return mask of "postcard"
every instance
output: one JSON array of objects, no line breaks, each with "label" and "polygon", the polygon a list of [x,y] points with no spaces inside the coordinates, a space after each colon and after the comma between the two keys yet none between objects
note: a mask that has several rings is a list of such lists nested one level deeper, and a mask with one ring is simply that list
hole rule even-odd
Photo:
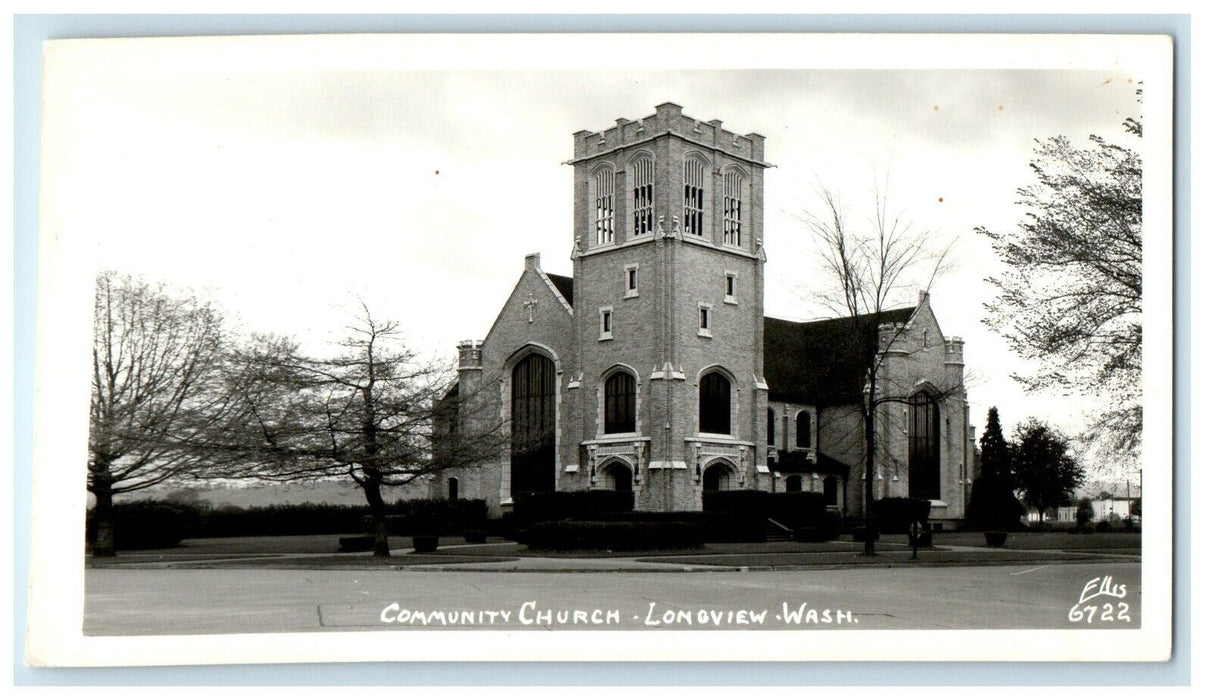
[{"label": "postcard", "polygon": [[1169,37],[1141,35],[376,34],[53,40],[44,45],[35,446],[28,663],[45,667],[368,661],[1160,661],[1170,658],[1172,621],[1172,47]]}]

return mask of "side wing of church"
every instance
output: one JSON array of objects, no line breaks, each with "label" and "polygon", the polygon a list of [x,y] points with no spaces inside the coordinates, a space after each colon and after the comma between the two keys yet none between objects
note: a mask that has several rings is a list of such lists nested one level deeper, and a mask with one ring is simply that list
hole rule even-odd
[{"label": "side wing of church", "polygon": [[877,384],[883,393],[913,398],[880,405],[876,495],[929,497],[935,521],[952,524],[963,516],[971,475],[973,435],[968,425],[961,339],[943,337],[925,294],[917,306],[884,312],[879,320],[847,319],[799,323],[764,316],[763,184],[766,168],[763,136],[728,132],[719,120],[701,122],[682,114],[681,107],[667,102],[639,121],[619,120],[609,130],[574,134],[573,277],[545,274],[538,253],[527,256],[521,277],[483,341],[460,342],[457,394],[464,399],[453,430],[471,420],[491,420],[501,430],[500,455],[476,467],[453,470],[434,481],[436,494],[486,499],[494,515],[509,509],[516,494],[535,491],[605,489],[633,491],[637,510],[670,511],[700,510],[705,490],[822,491],[829,505],[847,515],[861,514],[864,467],[860,372],[857,376],[854,347],[888,347]]}]

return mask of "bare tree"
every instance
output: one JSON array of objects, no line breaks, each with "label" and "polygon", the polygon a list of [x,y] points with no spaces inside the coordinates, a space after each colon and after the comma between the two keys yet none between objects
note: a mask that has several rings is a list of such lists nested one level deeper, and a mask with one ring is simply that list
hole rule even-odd
[{"label": "bare tree", "polygon": [[211,456],[199,446],[212,441],[211,435],[233,418],[235,406],[223,386],[224,339],[221,315],[214,307],[197,299],[130,277],[104,271],[97,278],[95,295],[92,391],[90,414],[88,489],[96,499],[94,514],[96,529],[92,552],[95,557],[114,556],[113,496],[148,488],[173,478],[195,472],[207,464]]},{"label": "bare tree", "polygon": [[[841,317],[848,328],[843,341],[849,345],[844,353],[861,382],[847,388],[862,416],[865,484],[864,488],[865,554],[875,555],[874,485],[876,456],[881,447],[876,427],[882,405],[893,403],[910,404],[912,396],[880,391],[880,381],[891,348],[905,331],[903,324],[890,324],[892,304],[911,288],[928,291],[944,268],[950,245],[937,253],[931,248],[930,232],[919,229],[901,216],[889,213],[886,184],[883,189],[875,188],[871,215],[863,228],[851,228],[839,196],[823,188],[819,191],[821,215],[808,214],[804,220],[815,241],[829,283],[828,288],[819,292],[818,299]],[[943,393],[934,399],[940,400],[961,387],[940,387]]]},{"label": "bare tree", "polygon": [[[1141,405],[1142,163],[1137,152],[1093,135],[1084,149],[1059,136],[1037,142],[1031,165],[1035,182],[1018,189],[1018,204],[1026,211],[1016,231],[1002,233],[979,227],[977,231],[989,237],[1008,269],[990,280],[999,290],[986,323],[1003,335],[1020,355],[1037,363],[1039,368],[1033,375],[1015,377],[1031,391],[1045,388],[1076,389],[1107,398],[1108,408],[1095,418],[1087,434],[1088,442],[1100,441],[1117,453],[1133,454],[1138,450],[1143,416]],[[1144,133],[1140,119],[1125,120],[1125,132],[1139,138]]]},{"label": "bare tree", "polygon": [[251,417],[242,434],[228,439],[235,476],[282,481],[338,477],[350,478],[363,490],[374,522],[375,556],[389,557],[387,517],[382,488],[404,485],[444,469],[474,467],[494,451],[500,431],[487,426],[483,433],[449,435],[449,413],[462,407],[450,392],[454,380],[447,364],[423,360],[401,342],[398,323],[378,320],[364,304],[361,314],[340,343],[341,350],[328,357],[306,357],[289,341],[263,338],[241,358],[231,380],[245,402]]}]

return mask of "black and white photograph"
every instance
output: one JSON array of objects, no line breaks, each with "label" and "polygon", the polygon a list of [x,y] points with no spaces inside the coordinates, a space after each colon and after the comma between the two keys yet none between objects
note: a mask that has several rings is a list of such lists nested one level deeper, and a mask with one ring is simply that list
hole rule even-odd
[{"label": "black and white photograph", "polygon": [[1165,661],[1172,651],[1172,46],[1168,36],[1064,35],[377,34],[51,40],[43,49],[35,447],[28,658],[34,666],[100,666],[398,660],[457,661]]}]

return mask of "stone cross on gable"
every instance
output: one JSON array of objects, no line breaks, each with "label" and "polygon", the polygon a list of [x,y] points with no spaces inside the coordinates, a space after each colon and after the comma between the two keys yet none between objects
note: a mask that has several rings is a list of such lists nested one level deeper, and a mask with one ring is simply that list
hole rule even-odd
[{"label": "stone cross on gable", "polygon": [[534,322],[534,308],[538,302],[537,297],[536,299],[532,292],[530,296],[524,303],[527,311],[528,320],[529,324]]}]

